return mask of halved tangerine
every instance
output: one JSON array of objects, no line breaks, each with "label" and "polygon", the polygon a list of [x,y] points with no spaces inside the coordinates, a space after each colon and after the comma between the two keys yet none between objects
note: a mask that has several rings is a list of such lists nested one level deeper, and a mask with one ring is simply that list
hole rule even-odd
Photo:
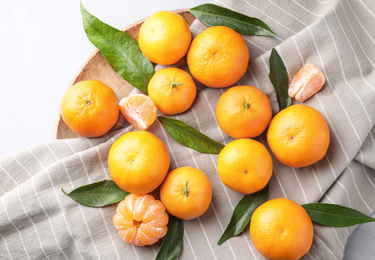
[{"label": "halved tangerine", "polygon": [[165,208],[161,201],[155,200],[153,196],[148,194],[142,195],[133,194],[131,193],[125,197],[125,199],[118,204],[117,210],[115,215],[113,218],[113,222],[116,228],[119,232],[120,237],[127,243],[131,243],[137,246],[151,245],[157,242],[160,238],[164,237],[167,231],[167,226],[169,218]]},{"label": "halved tangerine", "polygon": [[145,130],[155,121],[157,112],[157,108],[154,101],[148,96],[143,94],[134,94],[129,96],[122,99],[119,104],[120,110],[123,115],[130,124],[139,130]]},{"label": "halved tangerine", "polygon": [[290,97],[295,97],[296,101],[303,102],[311,97],[321,89],[325,81],[325,78],[322,72],[314,65],[310,64],[306,64],[306,65],[302,67],[294,77],[289,87],[288,93]]}]

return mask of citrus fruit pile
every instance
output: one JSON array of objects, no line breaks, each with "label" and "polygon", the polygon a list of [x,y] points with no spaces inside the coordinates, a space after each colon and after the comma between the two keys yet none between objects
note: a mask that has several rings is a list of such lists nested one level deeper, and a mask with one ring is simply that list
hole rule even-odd
[{"label": "citrus fruit pile", "polygon": [[[263,144],[252,139],[267,131],[267,140],[271,151],[280,162],[291,167],[305,167],[320,161],[327,152],[330,140],[329,128],[320,112],[305,105],[293,105],[282,110],[272,118],[271,104],[266,95],[255,86],[234,86],[248,69],[249,51],[244,38],[237,32],[227,26],[212,26],[202,32],[191,42],[191,34],[187,23],[184,18],[173,12],[161,11],[146,19],[140,29],[138,41],[140,49],[151,62],[173,66],[156,72],[148,83],[148,94],[135,94],[118,101],[115,93],[103,83],[93,80],[79,82],[69,89],[62,101],[61,108],[64,122],[76,134],[85,137],[98,137],[108,132],[118,120],[119,110],[138,131],[127,132],[113,143],[108,156],[108,167],[112,180],[122,189],[130,193],[118,206],[113,222],[125,242],[140,246],[154,244],[167,233],[168,213],[185,220],[191,220],[204,214],[210,206],[212,195],[211,182],[204,172],[198,169],[186,166],[170,170],[170,159],[166,145],[155,135],[146,131],[156,118],[157,110],[169,116],[186,112],[192,105],[198,93],[194,79],[208,87],[215,88],[231,87],[222,94],[216,106],[216,120],[223,132],[235,139],[224,147],[218,156],[217,171],[222,182],[233,191],[245,194],[250,194],[261,190],[269,183],[273,170],[272,155]],[[312,244],[313,230],[311,219],[301,206],[286,198],[279,198],[267,202],[256,209],[251,220],[250,235],[259,252],[270,259],[298,259],[308,252]],[[324,85],[324,75],[313,65],[306,65],[297,74],[290,85],[289,95],[300,101],[308,99]],[[185,56],[191,75],[173,65]],[[154,191],[160,186],[160,201],[147,193]]]}]

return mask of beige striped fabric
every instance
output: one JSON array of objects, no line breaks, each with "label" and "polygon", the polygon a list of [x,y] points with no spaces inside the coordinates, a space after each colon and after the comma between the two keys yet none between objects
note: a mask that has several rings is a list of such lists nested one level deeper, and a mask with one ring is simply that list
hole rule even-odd
[{"label": "beige striped fabric", "polygon": [[[309,167],[298,169],[283,166],[274,157],[274,172],[270,182],[270,198],[287,197],[301,204],[312,202],[336,203],[354,208],[370,215],[375,209],[375,131],[373,127],[375,119],[375,75],[374,71],[375,53],[375,3],[371,0],[340,0],[283,1],[221,0],[214,3],[263,20],[277,33],[276,37],[244,36],[250,51],[250,60],[248,71],[238,84],[256,86],[270,98],[274,114],[278,112],[276,97],[268,77],[269,69],[268,61],[271,49],[275,48],[283,59],[291,78],[305,63],[312,63],[321,69],[327,79],[322,91],[304,103],[315,108],[323,114],[330,128],[331,142],[327,155],[319,162]],[[102,138],[86,139],[56,140],[0,158],[0,259],[154,259],[160,247],[161,242],[149,247],[137,247],[125,244],[120,238],[112,223],[112,218],[115,213],[115,205],[102,208],[91,208],[79,205],[61,192],[61,187],[68,192],[79,186],[110,178],[107,166],[107,156],[111,144],[124,133],[135,130],[121,118],[115,129]],[[213,199],[208,211],[202,216],[194,220],[184,222],[185,231],[183,248],[180,259],[264,259],[256,250],[250,238],[247,228],[238,236],[217,247],[217,242],[230,219],[233,209],[242,196],[228,189],[221,182],[216,173],[217,155],[202,154],[180,145],[165,132],[159,123],[155,122],[149,130],[155,134],[167,145],[171,158],[171,168],[189,165],[203,170],[210,179],[213,189]],[[232,139],[221,131],[217,125],[214,113],[217,101],[225,89],[211,89],[198,84],[199,91],[195,102],[188,112],[174,117],[190,124],[217,141],[227,144]],[[342,259],[346,240],[355,227],[345,228],[331,228],[315,224],[313,247],[303,259]],[[194,36],[207,27],[196,21],[191,29]],[[266,144],[266,134],[255,139]]]}]

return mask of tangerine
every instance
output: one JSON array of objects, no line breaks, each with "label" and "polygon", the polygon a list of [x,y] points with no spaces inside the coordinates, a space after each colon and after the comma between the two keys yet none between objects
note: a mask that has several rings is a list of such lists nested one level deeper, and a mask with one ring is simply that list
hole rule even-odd
[{"label": "tangerine", "polygon": [[193,79],[190,74],[183,70],[176,68],[168,68],[162,69],[156,72],[151,79],[148,85],[148,94],[155,102],[159,110],[165,114],[170,115],[178,114],[184,112],[190,108],[196,96],[197,89]]},{"label": "tangerine", "polygon": [[166,146],[160,139],[150,132],[144,131],[133,131],[123,135],[113,143],[110,149],[108,157],[108,167],[112,180],[122,189],[131,193],[142,194],[148,193],[156,189],[163,181],[168,171],[170,164],[170,158]]},{"label": "tangerine", "polygon": [[107,133],[117,122],[119,115],[119,110],[118,99],[114,91],[109,87],[103,83],[97,80],[85,80],[75,84],[67,91],[62,100],[61,105],[61,112],[63,121],[71,131],[80,136],[85,137],[98,137]]},{"label": "tangerine", "polygon": [[160,11],[147,18],[140,28],[138,39],[139,46],[144,55],[151,61],[163,65],[169,65],[178,62],[187,53],[191,40],[191,35],[189,27],[185,19],[178,14],[168,11]]},{"label": "tangerine", "polygon": [[231,142],[224,147],[219,154],[218,161],[217,170],[220,178],[225,185],[235,191],[244,194],[250,194],[258,191],[264,188],[270,180],[272,174],[273,168],[272,158],[270,154],[263,144],[257,141],[250,139],[239,139]]},{"label": "tangerine", "polygon": [[313,225],[311,220],[304,208],[290,199],[282,198],[278,198],[267,201],[256,209],[253,214],[251,219],[249,232],[252,240],[255,246],[260,253],[267,258],[273,260],[295,260],[299,259],[303,256],[310,250],[313,240]]},{"label": "tangerine", "polygon": [[210,204],[212,196],[212,189],[211,184],[205,173],[198,169],[189,166],[185,166],[173,170],[169,172],[165,180],[161,186],[160,195],[161,200],[169,213],[181,219],[186,220],[193,219],[202,215],[206,212]]},{"label": "tangerine", "polygon": [[249,50],[242,36],[231,28],[224,26],[213,26],[205,30],[195,37],[195,38],[192,42],[187,55],[187,62],[191,73],[194,78],[206,86],[216,88],[227,87],[236,83],[245,73],[247,69],[249,60]]},{"label": "tangerine", "polygon": [[164,237],[167,231],[167,226],[169,219],[168,214],[164,211],[166,210],[164,206],[159,200],[155,200],[153,196],[148,194],[144,195],[130,194],[125,197],[125,199],[118,204],[116,212],[113,218],[113,222],[116,228],[119,232],[120,237],[127,243],[131,243],[137,246],[151,245],[157,242],[160,238]]},{"label": "tangerine", "polygon": [[270,122],[272,117],[272,111],[270,103],[266,95],[260,90],[252,86],[236,86],[229,89],[221,95],[217,104],[216,111],[216,119],[221,129],[227,134],[234,138],[252,138],[258,136],[266,129]]},{"label": "tangerine", "polygon": [[299,104],[301,105],[293,105],[282,110],[273,118],[268,128],[267,137],[268,143],[273,153],[280,162],[291,167],[304,167],[315,163],[323,158],[327,151],[330,141],[330,135],[328,126],[324,118],[320,112],[313,108],[305,105]]}]

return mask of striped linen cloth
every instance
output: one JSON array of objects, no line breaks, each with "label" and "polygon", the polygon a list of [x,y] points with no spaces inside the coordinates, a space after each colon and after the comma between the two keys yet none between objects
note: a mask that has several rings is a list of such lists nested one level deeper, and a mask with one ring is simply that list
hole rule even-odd
[{"label": "striped linen cloth", "polygon": [[[312,63],[322,70],[327,80],[322,90],[304,104],[315,108],[322,113],[330,128],[331,140],[327,155],[319,162],[309,167],[297,169],[281,165],[274,157],[274,172],[270,182],[270,198],[287,197],[301,204],[313,202],[335,203],[354,208],[369,215],[375,210],[375,131],[373,127],[375,119],[375,76],[374,72],[375,52],[375,4],[371,0],[289,1],[221,0],[214,3],[263,20],[277,33],[276,37],[244,36],[250,51],[250,60],[248,71],[238,84],[256,86],[270,98],[274,115],[279,110],[273,88],[268,78],[270,49],[275,48],[283,59],[291,78],[305,63]],[[137,247],[125,244],[120,238],[112,223],[116,205],[99,208],[91,208],[79,205],[61,192],[61,188],[68,192],[77,187],[110,178],[107,166],[107,156],[112,143],[123,134],[134,129],[121,118],[117,128],[100,138],[86,139],[55,140],[0,158],[0,259],[154,259],[160,247],[161,242],[149,247]],[[247,228],[238,236],[217,247],[217,242],[230,219],[233,209],[242,196],[226,188],[221,182],[216,171],[217,155],[202,154],[180,145],[165,132],[158,121],[149,129],[167,145],[171,158],[171,168],[189,165],[203,170],[211,181],[213,189],[213,199],[208,211],[202,216],[194,220],[184,222],[185,231],[183,248],[180,259],[264,259],[257,251],[252,243]],[[198,84],[199,92],[190,111],[174,117],[190,124],[217,141],[226,144],[233,140],[219,129],[214,115],[216,103],[225,89],[210,89]],[[355,228],[331,228],[315,224],[313,246],[303,259],[342,259],[347,238]],[[191,29],[194,36],[207,27],[196,21]],[[256,139],[267,145],[265,133]]]}]

